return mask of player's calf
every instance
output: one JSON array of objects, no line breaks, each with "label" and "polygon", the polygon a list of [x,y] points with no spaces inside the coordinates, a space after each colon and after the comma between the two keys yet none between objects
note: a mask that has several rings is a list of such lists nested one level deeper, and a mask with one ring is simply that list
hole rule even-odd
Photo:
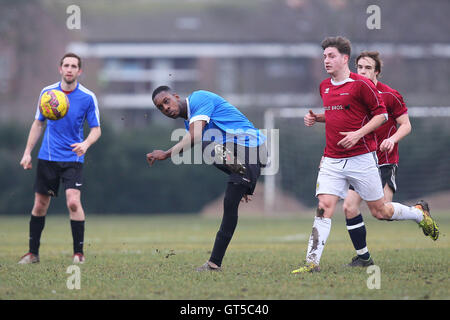
[{"label": "player's calf", "polygon": [[367,204],[372,215],[374,217],[379,220],[391,220],[392,216],[394,212],[392,205],[384,203],[383,200],[384,199],[380,199],[376,201],[367,201]]}]

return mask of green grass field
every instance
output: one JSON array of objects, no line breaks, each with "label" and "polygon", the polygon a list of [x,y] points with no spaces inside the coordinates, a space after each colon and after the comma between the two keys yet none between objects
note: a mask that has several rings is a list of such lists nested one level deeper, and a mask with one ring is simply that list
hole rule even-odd
[{"label": "green grass field", "polygon": [[132,215],[88,216],[86,225],[85,250],[87,262],[81,266],[81,289],[67,289],[67,279],[72,275],[65,272],[71,264],[72,244],[69,220],[63,215],[47,217],[40,250],[41,263],[32,265],[18,265],[17,261],[28,249],[28,217],[0,217],[0,299],[181,299],[218,300],[273,299],[277,300],[324,299],[450,299],[449,271],[450,243],[447,233],[450,227],[449,212],[436,214],[441,229],[441,238],[435,242],[425,237],[414,222],[381,222],[365,214],[365,220],[368,233],[368,246],[376,263],[381,269],[381,289],[367,289],[369,275],[366,269],[349,269],[342,266],[350,261],[354,253],[342,216],[336,215],[321,262],[322,272],[297,276],[289,273],[304,259],[313,220],[312,215],[293,218],[247,218],[242,213],[234,236],[223,262],[223,273],[198,273],[194,270],[208,259],[220,219],[189,215],[141,216]]}]

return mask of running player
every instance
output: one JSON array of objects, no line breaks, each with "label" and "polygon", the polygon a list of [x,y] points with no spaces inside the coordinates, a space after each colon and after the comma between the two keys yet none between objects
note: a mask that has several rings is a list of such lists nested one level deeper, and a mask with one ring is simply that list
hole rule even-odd
[{"label": "running player", "polygon": [[424,201],[413,207],[406,206],[399,203],[391,202],[385,203],[382,185],[377,165],[376,152],[376,143],[374,130],[386,121],[388,117],[387,110],[379,93],[372,82],[365,77],[351,72],[348,65],[351,52],[351,44],[349,40],[343,37],[328,37],[322,43],[325,70],[331,77],[323,81],[319,88],[325,110],[324,117],[326,136],[326,145],[320,166],[316,188],[316,195],[318,199],[318,207],[311,235],[309,239],[305,265],[291,273],[301,273],[319,271],[320,259],[331,228],[331,219],[334,213],[336,205],[340,198],[345,199],[350,184],[367,204],[372,214],[380,219],[395,220],[413,220],[417,222],[426,235],[430,235],[433,239],[437,239],[439,233],[436,225],[429,213],[428,206]]},{"label": "running player", "polygon": [[222,221],[216,236],[210,259],[197,269],[197,271],[220,271],[224,256],[236,228],[238,219],[238,207],[242,199],[249,201],[266,160],[265,136],[235,107],[217,94],[203,90],[195,91],[185,99],[181,99],[179,95],[166,86],[160,86],[154,90],[152,97],[155,106],[165,115],[173,119],[184,118],[187,132],[181,140],[167,151],[159,150],[154,150],[146,155],[149,165],[153,165],[156,160],[165,160],[172,157],[172,159],[184,151],[201,144],[202,154],[211,156],[215,166],[229,175],[224,200],[224,209]]},{"label": "running player", "polygon": [[[397,191],[396,178],[399,157],[398,152],[398,142],[411,132],[411,126],[405,104],[402,97],[399,92],[380,82],[378,78],[381,72],[382,62],[377,51],[372,52],[364,51],[356,58],[356,65],[358,74],[366,77],[374,83],[386,105],[389,117],[387,122],[380,126],[375,132],[378,144],[377,155],[379,168],[382,181],[385,202],[392,202],[393,194]],[[367,247],[366,242],[366,228],[361,214],[359,210],[362,199],[351,185],[343,206],[346,219],[346,223],[349,234],[357,254],[348,265],[354,267],[358,266],[365,267],[374,264]],[[305,116],[305,124],[308,126],[312,125],[316,119],[323,119],[324,114],[318,115],[311,112]]]},{"label": "running player", "polygon": [[[356,65],[358,74],[366,77],[374,83],[386,105],[389,117],[387,122],[378,128],[375,132],[378,144],[377,155],[384,194],[384,202],[391,202],[394,194],[397,190],[396,178],[399,158],[398,147],[398,142],[411,132],[411,126],[406,106],[400,93],[378,80],[381,72],[382,62],[378,52],[374,51],[364,51],[356,58]],[[364,267],[374,264],[366,244],[366,232],[363,218],[360,211],[361,198],[351,186],[344,201],[343,207],[346,218],[346,223],[349,234],[357,254],[348,265],[354,267],[360,266]]]},{"label": "running player", "polygon": [[[89,147],[97,141],[101,135],[99,111],[95,94],[79,83],[78,78],[82,72],[80,57],[72,53],[66,53],[60,61],[59,71],[61,75],[61,81],[46,87],[41,91],[41,95],[48,90],[57,89],[65,92],[69,100],[70,107],[65,117],[58,120],[48,120],[44,136],[38,156],[37,171],[34,189],[35,193],[35,198],[29,225],[29,252],[20,259],[19,264],[36,263],[40,261],[39,255],[40,239],[45,223],[45,219],[51,198],[57,196],[60,182],[64,185],[66,201],[69,212],[73,241],[73,263],[83,263],[85,259],[83,251],[85,224],[85,214],[81,202],[82,171],[85,154]],[[46,120],[40,112],[38,103],[35,119],[30,130],[25,150],[20,165],[26,170],[32,169],[32,160],[31,153],[41,134]],[[90,132],[86,139],[83,139],[83,125],[86,119],[90,127]]]}]

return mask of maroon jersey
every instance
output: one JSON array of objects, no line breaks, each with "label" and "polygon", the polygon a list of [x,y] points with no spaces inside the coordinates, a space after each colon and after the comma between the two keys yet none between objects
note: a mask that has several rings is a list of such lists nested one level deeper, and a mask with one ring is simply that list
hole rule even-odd
[{"label": "maroon jersey", "polygon": [[352,148],[348,149],[336,144],[346,136],[339,133],[344,132],[356,131],[368,123],[373,116],[381,114],[387,114],[387,110],[381,97],[373,82],[364,77],[354,73],[350,73],[350,77],[342,82],[336,83],[330,78],[323,81],[320,85],[320,92],[323,102],[325,117],[326,145],[324,152],[324,156],[332,158],[345,158],[376,151],[377,145],[374,131],[361,138]]},{"label": "maroon jersey", "polygon": [[402,97],[398,91],[378,81],[376,86],[385,104],[389,118],[385,123],[375,130],[378,147],[377,153],[379,165],[392,164],[398,164],[399,159],[398,144],[396,143],[391,153],[379,151],[379,147],[384,140],[390,137],[397,132],[397,124],[396,119],[402,115],[407,113],[407,109]]}]

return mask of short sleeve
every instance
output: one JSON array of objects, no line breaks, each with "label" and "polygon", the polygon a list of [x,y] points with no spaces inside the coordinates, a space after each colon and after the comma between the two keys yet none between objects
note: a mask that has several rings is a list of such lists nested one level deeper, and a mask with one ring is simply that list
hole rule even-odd
[{"label": "short sleeve", "polygon": [[44,89],[40,94],[38,100],[36,108],[35,119],[36,120],[44,121],[47,119],[41,114],[40,109],[40,102],[43,92],[44,94]]},{"label": "short sleeve", "polygon": [[95,94],[91,95],[91,99],[88,110],[87,115],[87,120],[90,127],[96,127],[100,126],[100,121],[98,103]]},{"label": "short sleeve", "polygon": [[191,113],[189,123],[192,123],[196,121],[201,120],[205,121],[209,123],[212,114],[214,110],[214,104],[211,98],[207,95],[201,92],[194,92],[189,99],[189,104]]},{"label": "short sleeve", "polygon": [[394,90],[392,93],[393,99],[393,106],[394,104],[393,112],[393,116],[395,119],[399,117],[404,114],[408,114],[408,110],[402,96],[398,91]]},{"label": "short sleeve", "polygon": [[368,82],[361,80],[357,82],[359,82],[360,92],[359,96],[363,104],[368,107],[372,116],[383,114],[387,114],[387,110],[384,102],[380,94],[372,82]]}]

